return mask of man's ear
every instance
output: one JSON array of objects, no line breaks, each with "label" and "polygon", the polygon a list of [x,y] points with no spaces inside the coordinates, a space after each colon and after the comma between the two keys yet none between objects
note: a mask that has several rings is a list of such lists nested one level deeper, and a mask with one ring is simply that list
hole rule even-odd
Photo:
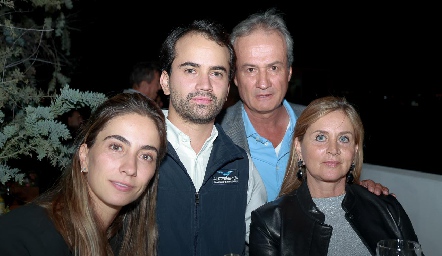
[{"label": "man's ear", "polygon": [[292,75],[292,68],[290,65],[288,77],[288,81],[290,82]]},{"label": "man's ear", "polygon": [[233,81],[234,85],[237,86],[237,81],[236,76],[234,76]]},{"label": "man's ear", "polygon": [[167,72],[166,71],[162,71],[160,78],[160,83],[163,91],[165,95],[170,95],[169,80],[169,76]]},{"label": "man's ear", "polygon": [[229,82],[227,90],[226,99],[225,101],[227,101],[229,96],[230,88],[230,84]]}]

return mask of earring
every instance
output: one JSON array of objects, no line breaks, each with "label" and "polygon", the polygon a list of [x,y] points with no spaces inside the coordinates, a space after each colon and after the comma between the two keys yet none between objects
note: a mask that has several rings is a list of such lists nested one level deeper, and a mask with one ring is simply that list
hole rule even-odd
[{"label": "earring", "polygon": [[302,180],[303,176],[303,172],[302,168],[304,165],[303,161],[301,160],[300,159],[297,163],[299,170],[298,168],[297,174],[297,178],[300,180]]},{"label": "earring", "polygon": [[353,170],[355,169],[355,165],[356,164],[352,163],[347,174],[346,178],[346,182],[350,184],[352,184],[354,180]]},{"label": "earring", "polygon": [[82,167],[84,168],[81,168],[81,171],[82,173],[86,173],[87,171],[86,167]]}]

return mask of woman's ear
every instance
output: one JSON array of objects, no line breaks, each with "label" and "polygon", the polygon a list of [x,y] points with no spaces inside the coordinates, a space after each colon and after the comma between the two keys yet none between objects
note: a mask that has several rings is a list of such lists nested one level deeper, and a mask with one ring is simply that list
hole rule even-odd
[{"label": "woman's ear", "polygon": [[297,156],[298,154],[298,157],[302,158],[301,156],[302,152],[301,148],[301,144],[297,136],[295,139],[294,137],[294,151],[295,149]]},{"label": "woman's ear", "polygon": [[79,149],[79,157],[81,168],[83,171],[85,167],[87,171],[88,165],[88,157],[87,159],[89,149],[85,143],[83,145],[82,143]]}]

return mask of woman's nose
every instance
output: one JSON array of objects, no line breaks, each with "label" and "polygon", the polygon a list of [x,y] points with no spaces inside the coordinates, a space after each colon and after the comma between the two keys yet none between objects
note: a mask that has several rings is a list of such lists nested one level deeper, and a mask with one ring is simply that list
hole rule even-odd
[{"label": "woman's nose", "polygon": [[126,157],[128,158],[124,160],[123,163],[120,168],[120,172],[123,172],[127,174],[125,175],[132,176],[136,176],[137,172],[137,168],[136,159],[135,159],[132,157]]}]

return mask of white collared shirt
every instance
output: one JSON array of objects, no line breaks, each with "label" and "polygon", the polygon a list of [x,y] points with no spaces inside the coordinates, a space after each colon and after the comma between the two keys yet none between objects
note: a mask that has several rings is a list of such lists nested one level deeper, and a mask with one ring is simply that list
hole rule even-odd
[{"label": "white collared shirt", "polygon": [[180,131],[180,130],[167,119],[166,118],[167,130],[167,138],[177,153],[180,159],[187,171],[195,187],[198,192],[203,183],[206,169],[213,146],[214,141],[218,135],[217,130],[214,125],[210,136],[205,142],[200,151],[201,152],[196,153],[191,146],[189,136]]}]

